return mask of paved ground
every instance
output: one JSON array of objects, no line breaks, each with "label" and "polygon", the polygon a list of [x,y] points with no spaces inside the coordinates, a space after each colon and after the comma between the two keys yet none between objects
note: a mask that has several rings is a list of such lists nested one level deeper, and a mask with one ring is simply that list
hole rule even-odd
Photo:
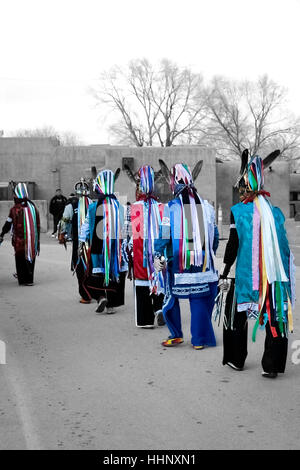
[{"label": "paved ground", "polygon": [[52,239],[43,233],[41,254],[36,263],[36,285],[32,287],[19,287],[12,275],[14,268],[13,250],[6,240],[0,248],[0,339],[7,344],[7,365],[0,365],[1,394],[0,399],[0,449],[170,449],[299,449],[300,419],[300,366],[292,363],[292,342],[300,338],[299,303],[294,313],[295,331],[291,338],[286,372],[274,381],[261,378],[260,360],[263,346],[264,332],[260,331],[255,345],[249,337],[249,353],[246,370],[238,373],[222,365],[222,328],[214,324],[218,343],[217,347],[198,351],[193,350],[190,343],[188,310],[186,302],[182,302],[185,343],[176,348],[164,349],[159,344],[168,334],[166,327],[145,330],[137,329],[134,323],[132,285],[128,280],[126,291],[126,306],[113,316],[94,314],[95,304],[79,305],[76,283],[69,270],[71,250],[66,251]]}]

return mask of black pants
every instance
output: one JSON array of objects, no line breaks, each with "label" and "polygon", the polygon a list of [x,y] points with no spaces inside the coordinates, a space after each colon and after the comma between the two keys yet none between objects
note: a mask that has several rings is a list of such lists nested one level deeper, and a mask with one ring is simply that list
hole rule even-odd
[{"label": "black pants", "polygon": [[[234,318],[231,318],[234,283],[232,283],[226,299],[225,316],[225,320],[223,328],[223,364],[230,362],[239,368],[243,368],[247,355],[248,330],[247,311],[238,312],[235,304],[234,313]],[[265,372],[273,372],[284,373],[287,357],[288,341],[287,337],[281,335],[277,322],[274,324],[278,337],[273,337],[268,321],[265,328],[266,333],[263,356],[261,361],[262,367]]]},{"label": "black pants", "polygon": [[90,300],[91,298],[91,296],[88,289],[85,285],[84,282],[85,276],[85,272],[84,267],[82,261],[80,261],[77,265],[76,270],[76,274],[78,282],[78,290],[81,297],[85,300]]},{"label": "black pants", "polygon": [[61,212],[60,214],[53,215],[53,233],[51,234],[55,234],[57,231],[57,226],[62,216]]},{"label": "black pants", "polygon": [[269,322],[266,325],[266,336],[265,340],[264,351],[261,363],[264,371],[269,373],[270,372],[284,373],[285,369],[287,356],[288,346],[288,340],[286,336],[282,336],[279,330],[278,323],[275,324],[276,331],[278,335],[277,337],[273,337],[270,327]]},{"label": "black pants", "polygon": [[100,274],[90,275],[83,283],[83,288],[87,289],[91,297],[92,298],[98,301],[100,297],[106,297],[108,301],[107,308],[111,308],[118,307],[124,305],[125,301],[125,284],[127,272],[121,272],[119,275],[119,282],[115,282],[111,281],[108,286],[104,286],[104,275]]},{"label": "black pants", "polygon": [[19,286],[20,285],[25,284],[29,284],[33,283],[34,278],[34,274],[35,260],[31,262],[27,260],[26,259],[24,254],[16,254],[15,257],[16,268],[18,279]]},{"label": "black pants", "polygon": [[243,368],[248,353],[247,348],[247,341],[248,327],[247,316],[246,312],[236,312],[234,317],[233,328],[229,325],[227,328],[223,327],[223,364],[230,362],[234,364],[237,368]]},{"label": "black pants", "polygon": [[154,294],[150,295],[149,288],[148,286],[135,286],[136,308],[136,326],[150,326],[154,325],[155,314],[162,310],[162,307],[164,298],[164,294],[156,295]]}]

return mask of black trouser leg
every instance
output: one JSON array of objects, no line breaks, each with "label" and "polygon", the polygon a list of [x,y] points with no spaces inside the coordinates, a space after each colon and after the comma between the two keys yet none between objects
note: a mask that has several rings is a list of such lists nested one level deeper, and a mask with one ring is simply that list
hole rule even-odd
[{"label": "black trouser leg", "polygon": [[89,300],[92,298],[91,297],[88,292],[88,289],[84,286],[83,281],[85,276],[85,272],[84,267],[82,261],[80,261],[77,266],[76,269],[76,274],[78,282],[78,288],[80,296],[85,300]]},{"label": "black trouser leg", "polygon": [[31,262],[27,261],[24,254],[21,255],[17,254],[15,256],[16,269],[18,278],[18,282],[20,285],[33,283],[34,275],[35,259]]},{"label": "black trouser leg", "polygon": [[164,294],[160,294],[158,295],[152,294],[152,298],[153,306],[154,313],[156,313],[162,310],[163,302],[164,298]]},{"label": "black trouser leg", "polygon": [[106,297],[106,290],[104,286],[104,275],[99,273],[99,274],[90,274],[84,282],[84,285],[88,290],[89,293],[92,298],[98,301],[102,297]]},{"label": "black trouser leg", "polygon": [[105,278],[103,273],[90,275],[84,283],[88,290],[88,291],[92,298],[98,301],[102,297],[106,297],[108,301],[107,308],[111,308],[120,306],[124,304],[124,292],[125,288],[126,272],[120,273],[119,282],[111,281],[108,286],[104,286],[104,282]]},{"label": "black trouser leg", "polygon": [[154,320],[155,318],[152,300],[148,286],[136,286],[135,290],[136,300],[136,322],[137,326],[147,326],[154,325]]},{"label": "black trouser leg", "polygon": [[[246,311],[237,312],[237,306],[235,305],[232,311],[232,306],[234,291],[234,283],[232,283],[226,299],[225,314],[223,329],[223,365],[229,362],[239,368],[243,368],[248,353],[247,349],[248,335],[248,328],[247,315]],[[232,313],[234,317],[232,320]]]},{"label": "black trouser leg", "polygon": [[230,362],[239,368],[243,368],[247,355],[248,327],[247,316],[246,312],[236,312],[233,324],[233,329],[231,329],[229,325],[227,329],[223,328],[223,364]]},{"label": "black trouser leg", "polygon": [[53,233],[51,234],[55,234],[57,231],[57,226],[59,222],[61,217],[59,215],[55,215],[54,217],[53,215]]},{"label": "black trouser leg", "polygon": [[119,275],[119,282],[115,282],[111,283],[108,287],[110,287],[114,289],[114,291],[108,290],[107,293],[107,298],[108,302],[107,304],[107,308],[111,308],[118,307],[124,305],[125,301],[125,283],[127,272],[121,272]]},{"label": "black trouser leg", "polygon": [[269,323],[268,321],[265,328],[266,332],[264,351],[261,362],[263,370],[268,373],[272,372],[279,373],[284,373],[285,369],[287,356],[288,346],[288,340],[286,336],[282,336],[279,330],[278,323],[276,322],[275,326],[278,337],[273,337]]}]

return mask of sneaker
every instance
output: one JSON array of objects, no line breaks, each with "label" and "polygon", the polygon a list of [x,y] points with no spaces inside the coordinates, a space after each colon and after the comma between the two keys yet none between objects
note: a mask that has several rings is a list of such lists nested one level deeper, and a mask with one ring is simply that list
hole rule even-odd
[{"label": "sneaker", "polygon": [[164,317],[162,312],[159,312],[157,315],[157,325],[160,326],[164,326],[165,324],[165,322]]},{"label": "sneaker", "polygon": [[110,308],[107,307],[106,309],[106,313],[108,314],[112,314],[116,313],[116,310],[113,308],[112,307]]},{"label": "sneaker", "polygon": [[165,347],[170,347],[175,346],[179,344],[183,343],[183,338],[170,338],[160,343]]},{"label": "sneaker", "polygon": [[277,377],[277,373],[275,372],[268,372],[262,371],[262,376],[266,378],[275,378]]},{"label": "sneaker", "polygon": [[102,313],[104,310],[106,306],[108,301],[107,300],[105,297],[101,297],[98,302],[98,307],[97,305],[96,313]]},{"label": "sneaker", "polygon": [[141,325],[140,328],[149,329],[153,329],[154,327],[154,325]]},{"label": "sneaker", "polygon": [[33,281],[32,283],[24,283],[25,286],[33,286],[34,285]]},{"label": "sneaker", "polygon": [[57,236],[55,234],[51,234],[51,237],[54,238]]},{"label": "sneaker", "polygon": [[204,346],[201,345],[197,346],[194,345],[193,348],[196,350],[200,350],[204,349]]},{"label": "sneaker", "polygon": [[227,362],[226,365],[227,365],[231,368],[238,371],[242,371],[243,369],[243,367],[238,367],[232,363],[231,362]]},{"label": "sneaker", "polygon": [[82,298],[78,301],[82,304],[90,304],[91,302],[91,300],[87,300]]}]

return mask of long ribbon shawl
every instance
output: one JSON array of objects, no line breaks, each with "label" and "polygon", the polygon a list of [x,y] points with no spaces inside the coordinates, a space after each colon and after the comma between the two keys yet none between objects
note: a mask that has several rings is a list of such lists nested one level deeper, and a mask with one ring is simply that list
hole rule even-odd
[{"label": "long ribbon shawl", "polygon": [[222,318],[223,320],[223,326],[225,330],[233,330],[233,326],[236,308],[236,295],[235,286],[233,286],[232,298],[231,305],[226,315],[225,313],[227,301],[227,297],[234,281],[232,278],[227,278],[228,288],[223,290],[219,285],[219,291],[215,299],[214,307],[213,309],[212,316],[215,322],[219,321],[218,322],[218,327]]},{"label": "long ribbon shawl", "polygon": [[110,280],[110,275],[116,282],[119,278],[119,276],[121,261],[121,246],[120,223],[119,204],[116,199],[106,197],[103,201],[103,245],[104,267],[104,285],[107,286]]},{"label": "long ribbon shawl", "polygon": [[39,239],[37,223],[36,210],[34,206],[31,202],[27,201],[27,205],[24,209],[24,229],[25,251],[25,257],[28,261],[32,262],[35,258],[38,252],[38,241]]},{"label": "long ribbon shawl", "polygon": [[156,273],[153,262],[155,254],[154,247],[155,240],[159,237],[159,229],[161,222],[161,215],[157,198],[152,194],[144,195],[146,194],[140,194],[138,199],[143,205],[143,265],[147,270],[150,292],[156,294],[163,291],[164,281],[163,274],[162,272]]},{"label": "long ribbon shawl", "polygon": [[98,194],[99,202],[102,206],[103,212],[103,228],[102,232],[103,248],[102,252],[104,260],[104,286],[108,285],[111,277],[114,281],[118,282],[121,262],[121,238],[120,221],[119,204],[114,194],[113,195],[115,178],[114,173],[110,170],[104,170],[98,174],[94,182],[94,189]]},{"label": "long ribbon shawl", "polygon": [[[194,191],[189,188],[188,197],[189,195],[189,208],[191,212],[190,221],[188,218],[185,211],[185,207],[181,193],[179,196],[181,207],[180,234],[179,247],[179,268],[182,273],[185,269],[189,269],[191,265],[198,266],[198,267],[203,266],[202,271],[206,271],[209,263],[209,246],[208,223],[208,216],[205,207],[204,202],[196,192],[201,204],[196,204],[195,195]],[[204,234],[200,233],[199,215],[198,210],[202,210],[202,214],[204,230]],[[192,247],[190,246],[189,235],[189,229],[192,228]],[[204,248],[204,257],[203,254],[203,246]],[[188,226],[190,222],[191,227]]]},{"label": "long ribbon shawl", "polygon": [[[81,227],[87,216],[88,209],[89,205],[92,201],[87,197],[82,195],[79,199],[78,204],[78,234],[80,234],[81,228]],[[90,242],[86,241],[83,246],[82,254],[80,258],[81,259],[78,259],[77,265],[79,264],[80,260],[82,261],[85,272],[88,268],[88,257],[89,243]],[[78,239],[78,246],[80,242]],[[74,270],[73,275],[75,272]]]},{"label": "long ribbon shawl", "polygon": [[[288,308],[289,328],[292,328],[291,305],[286,285],[289,281],[284,269],[273,215],[270,204],[261,193],[253,199],[253,222],[252,245],[252,288],[259,291],[259,315],[253,330],[252,340],[255,341],[258,326],[264,324],[268,318],[272,334],[276,338],[277,332],[271,321],[271,310],[275,311],[281,334],[284,334],[284,310],[283,293],[286,292],[288,300]],[[266,316],[262,316],[262,310],[265,304],[266,310]],[[273,304],[269,303],[272,298]]]}]

